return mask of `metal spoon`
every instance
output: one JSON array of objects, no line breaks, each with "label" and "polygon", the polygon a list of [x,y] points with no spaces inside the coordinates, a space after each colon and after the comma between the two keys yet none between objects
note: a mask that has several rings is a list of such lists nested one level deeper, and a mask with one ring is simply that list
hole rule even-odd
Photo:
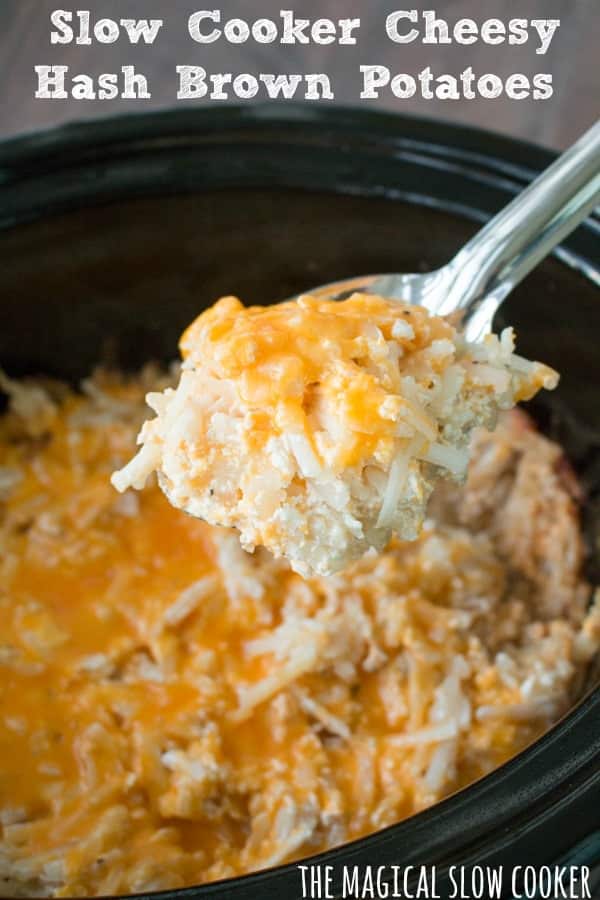
[{"label": "metal spoon", "polygon": [[460,314],[463,331],[468,340],[478,340],[491,330],[493,318],[500,305],[517,284],[600,203],[600,119],[582,137],[473,237],[446,266],[425,274],[394,274],[365,276],[324,285],[308,293],[322,297],[337,298],[356,291],[383,295],[421,306],[438,315]]}]

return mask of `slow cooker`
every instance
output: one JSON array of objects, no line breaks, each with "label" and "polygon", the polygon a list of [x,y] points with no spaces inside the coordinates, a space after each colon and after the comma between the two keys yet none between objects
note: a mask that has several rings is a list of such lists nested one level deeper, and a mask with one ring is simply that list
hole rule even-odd
[{"label": "slow cooker", "polygon": [[[425,270],[446,263],[473,232],[554,158],[547,150],[487,132],[404,116],[351,110],[273,104],[253,107],[179,110],[77,124],[13,139],[0,146],[0,361],[10,375],[41,373],[77,381],[101,360],[133,370],[151,358],[166,361],[173,357],[179,333],[198,311],[223,293],[235,293],[254,304],[281,299],[314,285],[368,272]],[[308,860],[329,866],[437,866],[439,896],[450,896],[449,866],[588,865],[600,891],[600,693],[593,671],[585,697],[552,731],[500,769],[434,807],[385,830]],[[515,291],[501,315],[518,329],[521,353],[545,360],[564,374],[558,391],[532,408],[542,428],[563,442],[585,490],[584,523],[588,544],[588,575],[597,584],[600,571],[600,362],[600,221],[592,216]],[[160,898],[293,898],[303,896],[298,867],[292,864],[225,882],[159,894]]]}]

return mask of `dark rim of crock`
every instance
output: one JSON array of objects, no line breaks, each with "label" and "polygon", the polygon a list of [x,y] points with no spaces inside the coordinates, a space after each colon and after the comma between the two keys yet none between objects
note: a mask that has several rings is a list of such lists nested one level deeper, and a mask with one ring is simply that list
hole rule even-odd
[{"label": "dark rim of crock", "polygon": [[[109,203],[122,198],[240,187],[280,187],[385,197],[438,208],[471,220],[484,221],[554,159],[554,154],[539,147],[482,130],[413,117],[350,109],[271,104],[254,106],[175,110],[76,123],[10,140],[0,145],[0,230],[4,230],[70,210]],[[543,864],[569,858],[569,850],[600,828],[600,688],[594,689],[544,737],[491,774],[427,810],[372,835],[308,859],[333,866],[437,865],[442,897],[449,865]],[[166,898],[202,897],[276,898],[300,896],[300,877],[295,863],[239,878],[151,895]],[[591,216],[557,252],[557,258],[595,284],[600,285],[599,221]],[[467,178],[471,187],[459,203],[449,187],[454,173]],[[174,156],[182,153],[186,159],[185,173],[171,164]]]}]

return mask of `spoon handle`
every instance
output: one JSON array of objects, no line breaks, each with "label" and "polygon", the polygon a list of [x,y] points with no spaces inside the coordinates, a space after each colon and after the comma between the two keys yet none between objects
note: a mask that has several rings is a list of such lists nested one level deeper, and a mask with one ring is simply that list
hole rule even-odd
[{"label": "spoon handle", "polygon": [[469,241],[446,267],[447,293],[437,312],[442,314],[462,310],[466,336],[474,341],[488,330],[493,316],[501,303],[513,288],[565,237],[600,203],[600,119],[584,135]]}]

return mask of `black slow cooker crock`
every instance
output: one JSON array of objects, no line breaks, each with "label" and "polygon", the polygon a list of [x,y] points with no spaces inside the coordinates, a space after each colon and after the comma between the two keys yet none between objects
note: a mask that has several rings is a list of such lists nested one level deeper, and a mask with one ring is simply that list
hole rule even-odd
[{"label": "black slow cooker crock", "polygon": [[[282,299],[310,286],[361,273],[422,270],[444,264],[477,228],[552,160],[551,152],[490,133],[425,120],[360,111],[273,105],[169,112],[78,124],[20,138],[0,145],[0,363],[10,374],[45,373],[76,381],[101,360],[133,369],[150,359],[168,360],[174,356],[179,332],[201,309],[223,293],[236,293],[250,303]],[[600,693],[591,674],[587,695],[565,719],[525,752],[476,784],[411,819],[315,858],[338,869],[345,865],[437,865],[440,897],[450,896],[446,876],[449,865],[597,864],[600,859]],[[589,578],[597,581],[600,529],[600,272],[599,221],[591,218],[516,290],[501,315],[518,328],[521,352],[550,363],[564,374],[558,392],[533,407],[542,428],[563,441],[584,485]],[[234,880],[160,895],[166,898],[300,898],[301,880],[294,864]]]}]

